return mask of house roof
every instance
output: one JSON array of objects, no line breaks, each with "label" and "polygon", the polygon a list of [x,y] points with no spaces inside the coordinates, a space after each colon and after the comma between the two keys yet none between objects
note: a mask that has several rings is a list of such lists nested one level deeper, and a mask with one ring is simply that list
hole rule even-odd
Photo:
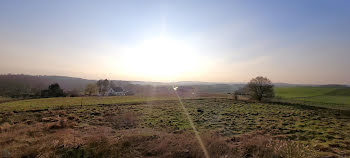
[{"label": "house roof", "polygon": [[123,92],[124,91],[123,88],[119,87],[113,87],[112,89],[116,92]]}]

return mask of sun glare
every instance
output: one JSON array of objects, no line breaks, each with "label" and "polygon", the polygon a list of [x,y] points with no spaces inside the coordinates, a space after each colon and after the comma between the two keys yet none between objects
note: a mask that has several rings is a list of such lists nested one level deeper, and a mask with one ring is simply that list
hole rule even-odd
[{"label": "sun glare", "polygon": [[195,71],[197,63],[196,53],[195,49],[187,44],[183,41],[175,40],[165,37],[160,37],[152,39],[143,41],[142,43],[132,48],[129,48],[124,51],[124,62],[125,69],[129,72],[134,73],[141,76],[145,76],[154,78],[154,80],[171,80],[177,77],[181,76],[182,73],[187,73],[193,71]]}]

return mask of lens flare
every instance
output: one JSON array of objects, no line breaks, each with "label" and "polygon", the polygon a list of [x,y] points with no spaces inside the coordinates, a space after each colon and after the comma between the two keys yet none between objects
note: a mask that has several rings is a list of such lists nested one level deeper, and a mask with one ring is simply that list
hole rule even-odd
[{"label": "lens flare", "polygon": [[173,88],[177,97],[182,108],[194,132],[196,138],[206,158],[210,158],[209,154],[201,138],[199,133],[194,124],[193,121],[190,116],[188,111],[184,105],[179,95],[178,96],[176,89],[177,91],[178,87],[174,87],[173,85]]}]

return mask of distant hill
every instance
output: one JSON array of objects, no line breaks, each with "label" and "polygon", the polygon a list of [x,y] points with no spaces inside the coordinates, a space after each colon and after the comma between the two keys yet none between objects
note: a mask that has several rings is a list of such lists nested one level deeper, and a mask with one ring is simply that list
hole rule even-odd
[{"label": "distant hill", "polygon": [[75,89],[80,90],[84,89],[87,84],[96,82],[96,80],[90,80],[79,78],[72,77],[60,76],[40,76],[38,77],[48,81],[50,84],[53,83],[58,83],[63,89],[67,90],[71,90]]},{"label": "distant hill", "polygon": [[282,83],[273,83],[275,87],[318,87],[333,88],[343,88],[350,87],[349,85],[333,84],[328,84],[324,85],[318,84],[298,84]]},{"label": "distant hill", "polygon": [[[95,83],[97,80],[89,80],[80,78],[63,76],[41,76],[17,74],[7,74],[5,75],[0,75],[0,96],[9,96],[25,94],[32,94],[40,92],[42,89],[46,89],[50,84],[57,83],[66,91],[76,90],[83,91],[86,85],[90,83]],[[125,89],[125,90],[133,92],[137,94],[160,93],[172,93],[172,86],[185,86],[194,88],[196,92],[203,93],[231,93],[244,86],[247,83],[231,83],[209,82],[189,81],[167,82],[158,82],[138,81],[134,81],[112,80],[116,86],[119,86]],[[299,84],[277,83],[273,84],[277,87],[302,87],[306,86],[317,87],[330,87],[343,88],[347,86],[343,85],[313,85]],[[339,90],[339,92],[333,92],[339,94],[346,94],[349,92],[346,90]]]},{"label": "distant hill", "polygon": [[15,74],[9,74],[5,75],[0,75],[0,96],[11,96],[25,94],[32,94],[40,92],[40,90],[45,89],[51,84],[56,83],[58,83],[61,87],[62,88],[67,91],[75,89],[80,90],[85,89],[83,88],[87,85],[86,84],[95,82],[96,81],[78,78],[59,76],[38,76],[18,74],[14,75]]},{"label": "distant hill", "polygon": [[224,83],[209,82],[192,81],[179,81],[177,82],[172,82],[172,84],[180,86],[193,85],[213,85],[218,84],[222,84]]},{"label": "distant hill", "polygon": [[197,85],[211,85],[218,84],[222,84],[224,83],[208,82],[192,81],[186,81],[170,82],[158,82],[142,81],[130,81],[128,82],[132,84],[147,85],[152,85],[156,86],[163,85],[169,85],[173,86],[172,85],[180,86]]},{"label": "distant hill", "polygon": [[232,93],[237,90],[244,86],[244,84],[213,84],[211,85],[191,85],[200,93]]},{"label": "distant hill", "polygon": [[[167,85],[170,83],[164,82],[157,82],[143,81],[127,81],[131,84],[144,85],[155,85],[153,86],[160,85]],[[120,80],[114,80],[112,81],[120,82]]]},{"label": "distant hill", "polygon": [[334,84],[328,84],[326,85],[320,85],[320,87],[324,87],[337,88],[347,88],[348,86],[348,85]]}]

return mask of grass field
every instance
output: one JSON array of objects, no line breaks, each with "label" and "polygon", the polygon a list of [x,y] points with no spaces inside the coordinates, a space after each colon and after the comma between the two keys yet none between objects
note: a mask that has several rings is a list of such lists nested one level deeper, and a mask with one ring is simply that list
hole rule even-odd
[{"label": "grass field", "polygon": [[279,88],[275,88],[275,90],[276,96],[286,100],[290,100],[299,101],[310,103],[315,106],[317,106],[335,109],[341,109],[350,110],[350,88],[342,88],[322,87],[277,87]]},{"label": "grass field", "polygon": [[[25,156],[30,157],[49,157],[53,155],[61,157],[76,157],[106,154],[110,156],[121,157],[204,157],[194,136],[189,122],[185,116],[177,98],[149,98],[132,96],[134,97],[112,97],[60,98],[24,100],[0,104],[2,114],[0,116],[0,149],[4,149],[15,157]],[[319,156],[328,156],[343,157],[350,156],[350,116],[342,114],[338,111],[318,108],[309,108],[305,106],[291,106],[276,104],[245,102],[222,98],[203,98],[201,99],[184,99],[183,102],[200,134],[207,149],[212,157],[241,157],[248,154],[259,155],[256,157],[283,155],[291,152],[299,155],[288,155],[292,157],[312,157],[315,153]],[[19,108],[23,110],[14,112],[11,110]],[[85,101],[81,107],[81,98]],[[36,109],[42,109],[39,111],[30,111]]]},{"label": "grass field", "polygon": [[331,92],[335,90],[337,90],[337,88],[333,88],[313,87],[276,87],[275,90],[276,96],[284,98],[294,98],[292,99],[298,98],[302,98],[318,96],[324,95]]},{"label": "grass field", "polygon": [[112,104],[141,103],[158,100],[171,100],[178,99],[175,97],[154,97],[132,96],[113,96],[111,97],[71,97],[51,98],[33,99],[23,100],[1,103],[0,106],[0,111],[15,111],[38,110],[56,108],[69,107],[83,105],[89,105],[108,104]]},{"label": "grass field", "polygon": [[14,100],[14,99],[6,97],[1,97],[0,95],[0,103],[6,102]]}]

